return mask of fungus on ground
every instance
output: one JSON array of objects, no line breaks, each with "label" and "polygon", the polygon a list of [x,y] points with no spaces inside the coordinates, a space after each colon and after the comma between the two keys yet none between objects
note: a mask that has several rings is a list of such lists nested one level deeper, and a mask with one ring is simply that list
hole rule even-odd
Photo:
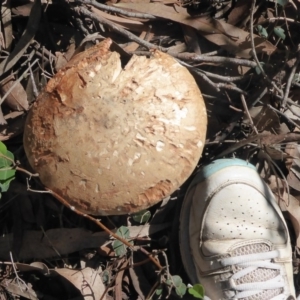
[{"label": "fungus on ground", "polygon": [[150,207],[175,191],[189,177],[199,161],[204,145],[207,123],[206,109],[201,93],[192,75],[171,56],[154,50],[150,58],[143,56],[133,56],[123,69],[121,63],[120,54],[110,51],[111,40],[107,39],[97,45],[75,56],[47,84],[30,111],[26,122],[24,136],[24,146],[29,161],[34,170],[39,173],[42,183],[69,202],[73,206],[85,213],[96,215],[113,215],[131,213]]}]

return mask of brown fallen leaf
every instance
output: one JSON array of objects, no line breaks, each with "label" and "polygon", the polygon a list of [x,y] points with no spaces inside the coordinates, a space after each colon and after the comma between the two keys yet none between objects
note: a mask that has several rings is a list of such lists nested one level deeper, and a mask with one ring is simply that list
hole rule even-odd
[{"label": "brown fallen leaf", "polygon": [[[48,230],[45,234],[41,231],[25,231],[23,237],[23,243],[17,258],[21,260],[28,260],[33,258],[38,259],[44,259],[58,256],[58,254],[63,255],[89,248],[98,248],[109,240],[109,235],[105,232],[99,232],[93,233],[93,232],[77,228],[73,229],[61,228],[59,229],[54,229]],[[167,228],[171,224],[165,223],[158,225],[128,226],[132,238],[137,237],[141,237],[149,235]],[[0,260],[10,260],[9,254],[14,236],[11,234],[0,237]]]},{"label": "brown fallen leaf", "polygon": [[300,203],[298,199],[292,195],[289,195],[288,199],[289,203],[288,205],[284,204],[287,202],[285,201],[280,201],[280,204],[285,206],[285,208],[288,213],[289,217],[291,221],[295,232],[296,238],[296,245],[299,249],[300,247]]},{"label": "brown fallen leaf", "polygon": [[[101,299],[105,300],[106,296],[104,295],[106,290],[98,271],[88,267],[81,270],[76,270],[64,268],[56,269],[51,271],[52,274],[56,273],[61,276],[70,283],[74,286],[80,291],[82,295],[84,300],[88,300]],[[67,288],[66,283],[65,286]]]},{"label": "brown fallen leaf", "polygon": [[249,11],[251,6],[251,1],[247,0],[240,0],[236,2],[234,7],[228,16],[228,23],[232,25],[236,25],[237,24],[241,21],[245,19],[245,16],[249,15]]},{"label": "brown fallen leaf", "polygon": [[[152,15],[190,26],[196,29],[208,40],[213,43],[242,58],[251,58],[251,45],[249,32],[247,32],[237,27],[220,20],[216,20],[210,17],[193,17],[189,15],[186,8],[175,6],[167,6],[160,3],[118,3],[113,6],[131,9],[144,13],[152,14]],[[260,36],[254,35],[254,41],[257,53],[263,52],[269,55],[273,53],[276,49],[275,46]]]},{"label": "brown fallen leaf", "polygon": [[[135,42],[130,42],[125,48],[124,46],[124,50],[128,52],[133,52],[137,50],[139,46],[139,44]],[[147,34],[146,30],[145,32],[144,30],[140,35],[139,37],[142,39],[146,39],[145,38]]]},{"label": "brown fallen leaf", "polygon": [[4,39],[5,43],[4,48],[6,50],[10,50],[12,43],[14,34],[13,33],[11,15],[11,1],[6,1],[2,4],[1,9],[1,20],[3,27]]},{"label": "brown fallen leaf", "polygon": [[[63,268],[49,269],[44,263],[40,262],[35,262],[30,264],[18,263],[15,264],[19,272],[39,272],[45,276],[55,278],[59,278],[61,283],[66,291],[68,291],[71,295],[70,284],[74,287],[80,292],[83,297],[79,299],[82,299],[86,300],[103,299],[103,300],[107,299],[105,293],[106,289],[99,274],[102,270],[96,270],[89,267],[82,269],[73,269]],[[10,265],[10,262],[5,264]],[[27,299],[33,299],[32,297]]]},{"label": "brown fallen leaf", "polygon": [[128,18],[124,18],[119,16],[112,15],[102,11],[94,7],[92,7],[91,11],[98,15],[116,23],[126,29],[131,31],[140,33],[143,31],[148,31],[148,26],[145,25],[141,22],[136,20],[132,20]]},{"label": "brown fallen leaf", "polygon": [[0,85],[1,96],[2,95],[3,96],[12,88],[11,92],[8,95],[4,101],[4,103],[14,110],[20,111],[24,110],[28,110],[29,106],[29,105],[26,92],[21,83],[15,80],[13,79],[15,78],[10,78]]}]

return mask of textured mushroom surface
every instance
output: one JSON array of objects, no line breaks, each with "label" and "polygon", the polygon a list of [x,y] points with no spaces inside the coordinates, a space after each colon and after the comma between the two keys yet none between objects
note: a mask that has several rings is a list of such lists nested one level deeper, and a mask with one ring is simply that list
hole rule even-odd
[{"label": "textured mushroom surface", "polygon": [[40,174],[40,178],[44,185],[61,196],[72,205],[83,212],[96,215],[108,215],[132,213],[146,208],[156,203],[176,190],[191,174],[200,158],[203,149],[207,124],[206,110],[201,93],[192,75],[172,57],[159,51],[154,51],[151,57],[133,56],[122,70],[120,55],[109,50],[111,40],[107,39],[99,44],[77,55],[51,79],[32,107],[26,122],[24,136],[24,147],[31,166]]}]

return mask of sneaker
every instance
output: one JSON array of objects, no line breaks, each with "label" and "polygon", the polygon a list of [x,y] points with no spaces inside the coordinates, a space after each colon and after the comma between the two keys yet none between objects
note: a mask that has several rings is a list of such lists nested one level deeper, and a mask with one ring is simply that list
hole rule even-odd
[{"label": "sneaker", "polygon": [[293,282],[292,254],[288,230],[282,214],[271,191],[258,174],[254,166],[242,160],[236,159],[220,159],[205,167],[196,175],[187,192],[183,205],[180,218],[180,249],[184,266],[192,284],[201,283],[204,287],[206,296],[213,300],[226,299],[261,300],[280,300],[295,299],[295,290]]}]

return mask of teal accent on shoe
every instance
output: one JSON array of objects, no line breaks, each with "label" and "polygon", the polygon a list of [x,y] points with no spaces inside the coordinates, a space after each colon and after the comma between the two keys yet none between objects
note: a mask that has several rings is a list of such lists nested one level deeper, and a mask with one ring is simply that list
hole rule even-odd
[{"label": "teal accent on shoe", "polygon": [[216,172],[224,168],[239,166],[249,167],[250,168],[256,170],[255,166],[244,160],[243,160],[236,158],[230,158],[228,159],[218,159],[214,161],[208,165],[201,168],[201,169],[196,175],[191,184],[192,186],[199,183],[199,182],[203,181],[209,177]]}]

